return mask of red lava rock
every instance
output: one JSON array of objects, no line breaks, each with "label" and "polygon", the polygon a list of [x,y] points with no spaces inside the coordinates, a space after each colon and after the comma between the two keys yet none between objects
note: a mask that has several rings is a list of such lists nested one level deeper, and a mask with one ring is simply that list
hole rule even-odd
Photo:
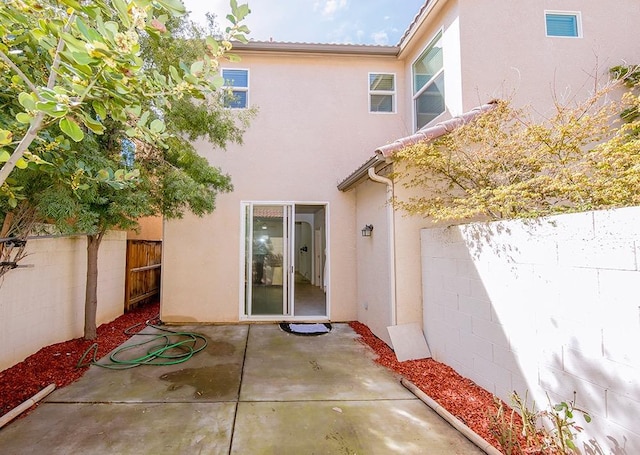
[{"label": "red lava rock", "polygon": [[136,332],[145,327],[145,322],[154,318],[159,313],[159,302],[141,306],[121,316],[109,323],[102,324],[97,330],[97,338],[93,340],[86,340],[79,338],[51,345],[43,348],[23,361],[5,370],[0,372],[0,415],[5,414],[50,384],[55,383],[57,388],[63,387],[77,380],[87,371],[87,367],[80,368],[76,367],[81,357],[92,344],[98,343],[98,358],[105,355],[128,339],[130,335],[124,334],[125,330],[139,323],[131,332]]},{"label": "red lava rock", "polygon": [[431,359],[414,360],[398,362],[394,352],[388,345],[374,335],[367,326],[359,322],[352,322],[348,324],[361,336],[360,341],[371,348],[378,355],[376,362],[398,373],[414,384],[493,446],[499,448],[499,444],[490,431],[490,412],[495,409],[493,395],[470,380],[461,376],[449,366]]}]

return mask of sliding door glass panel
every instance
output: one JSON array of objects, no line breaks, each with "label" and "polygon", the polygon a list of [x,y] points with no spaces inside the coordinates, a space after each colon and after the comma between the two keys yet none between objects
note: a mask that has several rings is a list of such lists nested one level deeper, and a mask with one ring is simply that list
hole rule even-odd
[{"label": "sliding door glass panel", "polygon": [[290,205],[252,205],[247,228],[250,232],[247,243],[247,283],[246,302],[247,314],[255,316],[282,315],[289,315],[289,277],[287,272],[289,268],[288,247],[289,222],[291,209]]}]

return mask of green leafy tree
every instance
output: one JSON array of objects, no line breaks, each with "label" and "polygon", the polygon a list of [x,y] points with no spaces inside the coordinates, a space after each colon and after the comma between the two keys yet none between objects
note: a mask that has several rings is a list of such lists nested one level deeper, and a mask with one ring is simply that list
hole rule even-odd
[{"label": "green leafy tree", "polygon": [[149,98],[154,98],[154,107],[160,110],[170,108],[171,102],[187,96],[200,96],[221,88],[224,82],[217,72],[217,62],[231,47],[229,39],[245,40],[246,27],[239,24],[249,12],[248,6],[231,1],[233,25],[222,42],[207,37],[203,55],[189,65],[170,66],[165,74],[146,66],[140,54],[141,37],[162,35],[167,32],[166,23],[169,18],[185,14],[181,0],[102,0],[87,2],[72,0],[6,0],[0,12],[0,71],[4,92],[19,102],[20,107],[12,106],[16,122],[0,126],[0,163],[4,163],[0,171],[0,188],[6,196],[14,193],[6,179],[16,166],[23,167],[30,161],[40,164],[28,151],[33,142],[44,129],[55,123],[65,135],[77,142],[82,140],[87,130],[99,135],[104,132],[104,121],[109,118],[125,127],[128,135],[149,142],[162,143],[170,136],[162,119],[146,109]]},{"label": "green leafy tree", "polygon": [[[91,7],[83,7],[75,2],[64,1],[47,4],[56,14],[73,15],[80,10],[86,17],[76,34],[96,36],[85,30],[92,23],[98,31],[115,30],[121,25],[104,22],[101,15],[115,8],[122,23],[138,21],[142,26],[138,8],[148,8],[144,23],[151,22],[152,28],[139,29],[130,61],[117,68],[127,81],[112,73],[108,81],[97,78],[91,82],[77,77],[73,84],[103,88],[83,98],[81,103],[69,107],[58,120],[46,112],[41,116],[42,122],[34,129],[40,111],[28,109],[27,115],[33,115],[23,136],[33,135],[29,151],[20,149],[19,143],[10,155],[6,149],[14,145],[13,136],[21,131],[25,94],[18,94],[19,105],[9,97],[4,100],[10,109],[1,126],[7,139],[3,157],[7,166],[17,153],[23,155],[15,162],[18,168],[2,186],[6,198],[0,197],[0,213],[4,207],[5,221],[12,210],[32,207],[38,219],[54,222],[63,233],[86,233],[88,242],[85,312],[85,339],[95,338],[96,328],[98,253],[100,244],[108,229],[135,227],[137,218],[150,215],[181,216],[187,210],[199,215],[211,212],[215,207],[216,193],[231,190],[230,178],[197,154],[190,141],[203,138],[222,148],[229,141],[240,141],[247,118],[237,118],[221,107],[220,96],[212,93],[224,83],[217,72],[219,58],[237,59],[230,53],[230,38],[243,39],[248,29],[239,23],[249,12],[248,6],[231,1],[233,26],[228,28],[224,39],[218,42],[180,16],[182,4],[159,0],[158,5],[175,15],[155,17],[148,1],[113,2],[93,2]],[[14,77],[15,91],[23,88],[26,76]],[[64,49],[71,38],[61,33],[58,43]],[[50,64],[46,57],[38,62],[45,75]],[[78,127],[71,131],[64,118]],[[27,10],[24,17],[32,19],[33,10]],[[59,60],[68,64],[63,51]],[[60,8],[61,3],[71,7],[66,10]],[[80,57],[71,55],[77,65]],[[31,108],[42,107],[35,101]],[[103,74],[112,66],[102,67]],[[65,23],[79,23],[68,18]],[[32,92],[28,99],[36,100]]]},{"label": "green leafy tree", "polygon": [[[396,178],[417,195],[395,203],[412,214],[419,214],[437,220],[461,221],[476,218],[495,219],[534,217],[560,213],[636,205],[640,204],[640,148],[638,138],[630,133],[640,125],[638,120],[621,125],[615,118],[622,108],[608,97],[615,84],[599,90],[583,102],[572,106],[557,104],[551,117],[539,121],[526,108],[514,109],[508,101],[499,101],[493,109],[437,140],[408,147],[396,154]],[[627,102],[638,105],[638,97],[626,97]]]}]

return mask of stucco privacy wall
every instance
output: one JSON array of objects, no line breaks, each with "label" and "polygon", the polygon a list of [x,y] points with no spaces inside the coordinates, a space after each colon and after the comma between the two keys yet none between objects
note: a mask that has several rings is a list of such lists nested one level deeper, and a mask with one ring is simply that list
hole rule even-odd
[{"label": "stucco privacy wall", "polygon": [[[47,345],[79,337],[83,335],[86,265],[87,257],[85,236],[28,240],[27,249],[29,255],[20,263],[29,267],[15,269],[6,274],[0,286],[0,370],[10,367]],[[126,232],[111,231],[103,238],[99,252],[99,270],[97,324],[111,321],[123,313],[126,249]]]},{"label": "stucco privacy wall", "polygon": [[[507,401],[511,390],[534,395],[539,408],[547,405],[546,392],[553,403],[572,399],[575,390],[578,405],[591,413],[594,422],[585,426],[585,433],[599,442],[605,453],[640,453],[640,303],[640,207],[609,211],[590,212],[546,218],[538,221],[511,221],[422,230],[423,291],[424,295],[424,330],[434,358],[451,366],[486,389]],[[626,451],[615,450],[617,444]]]}]

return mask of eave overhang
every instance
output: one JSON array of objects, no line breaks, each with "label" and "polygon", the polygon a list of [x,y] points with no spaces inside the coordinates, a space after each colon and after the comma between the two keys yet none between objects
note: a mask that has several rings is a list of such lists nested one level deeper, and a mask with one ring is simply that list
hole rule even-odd
[{"label": "eave overhang", "polygon": [[348,55],[389,56],[396,57],[400,50],[399,46],[361,45],[347,44],[300,43],[265,41],[251,41],[247,43],[233,42],[233,51],[287,53],[327,54]]},{"label": "eave overhang", "polygon": [[496,100],[492,102],[479,106],[461,115],[439,123],[435,125],[423,128],[414,134],[399,139],[389,144],[379,147],[374,150],[374,156],[370,158],[355,171],[337,185],[339,191],[347,191],[356,186],[362,181],[368,178],[368,169],[388,160],[396,152],[408,146],[424,142],[428,142],[436,139],[471,121],[481,114],[495,108],[497,104]]}]

